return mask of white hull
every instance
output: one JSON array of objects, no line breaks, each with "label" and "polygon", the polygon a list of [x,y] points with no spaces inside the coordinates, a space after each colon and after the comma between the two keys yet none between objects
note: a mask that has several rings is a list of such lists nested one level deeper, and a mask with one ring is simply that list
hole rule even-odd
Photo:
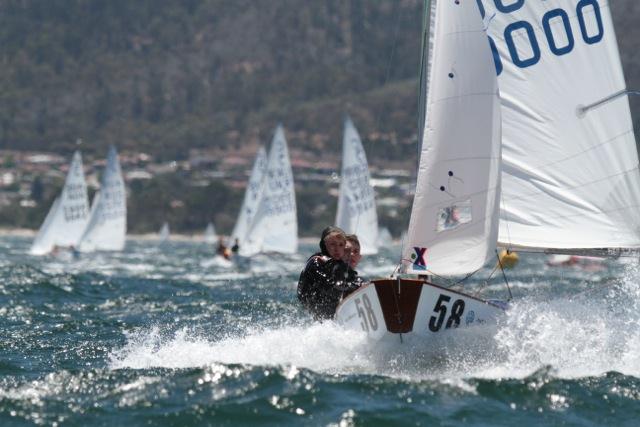
[{"label": "white hull", "polygon": [[427,342],[454,330],[495,325],[499,317],[504,314],[504,303],[486,301],[420,280],[400,279],[376,280],[364,286],[343,300],[336,311],[336,321],[347,329],[365,331],[373,341],[394,342]]}]

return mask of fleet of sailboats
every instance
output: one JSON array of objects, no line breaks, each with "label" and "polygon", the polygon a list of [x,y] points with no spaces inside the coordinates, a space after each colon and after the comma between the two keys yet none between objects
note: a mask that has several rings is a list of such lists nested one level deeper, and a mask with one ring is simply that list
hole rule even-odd
[{"label": "fleet of sailboats", "polygon": [[104,251],[118,251],[124,249],[126,232],[126,194],[118,157],[115,147],[111,146],[108,153],[106,166],[102,176],[100,188],[94,197],[93,204],[90,211],[87,189],[80,151],[75,151],[61,194],[54,202],[35,238],[30,251],[31,255],[45,255],[63,248],[81,252]]},{"label": "fleet of sailboats", "polygon": [[342,163],[340,179],[339,195],[336,219],[336,225],[348,233],[357,234],[360,242],[362,255],[376,254],[378,250],[378,219],[376,209],[375,194],[370,182],[370,172],[365,152],[362,145],[361,139],[351,119],[347,117],[344,124]]}]

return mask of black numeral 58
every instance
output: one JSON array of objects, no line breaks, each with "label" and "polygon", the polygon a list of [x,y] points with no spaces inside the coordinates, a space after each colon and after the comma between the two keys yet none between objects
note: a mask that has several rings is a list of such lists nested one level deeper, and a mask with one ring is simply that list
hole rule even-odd
[{"label": "black numeral 58", "polygon": [[[447,314],[447,304],[451,299],[449,296],[441,294],[438,299],[433,310],[438,316],[431,316],[429,323],[429,329],[433,332],[438,332],[441,328]],[[448,329],[452,327],[457,328],[460,324],[460,318],[464,311],[465,303],[463,300],[459,299],[452,304],[450,315],[446,323],[445,328]]]}]

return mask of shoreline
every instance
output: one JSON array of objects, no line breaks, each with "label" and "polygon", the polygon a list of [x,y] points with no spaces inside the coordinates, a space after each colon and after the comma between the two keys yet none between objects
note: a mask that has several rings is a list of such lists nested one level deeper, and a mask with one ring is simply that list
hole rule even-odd
[{"label": "shoreline", "polygon": [[[0,237],[6,236],[9,237],[29,237],[33,238],[37,234],[37,230],[21,228],[4,228],[0,227]],[[203,233],[197,234],[191,234],[171,233],[168,240],[181,241],[205,242],[205,237]],[[127,234],[126,239],[143,240],[158,240],[160,236],[156,233],[145,233],[141,234]],[[312,237],[299,237],[299,243],[307,244],[312,243],[317,243],[320,238]],[[230,238],[227,236],[222,236],[226,239]]]}]

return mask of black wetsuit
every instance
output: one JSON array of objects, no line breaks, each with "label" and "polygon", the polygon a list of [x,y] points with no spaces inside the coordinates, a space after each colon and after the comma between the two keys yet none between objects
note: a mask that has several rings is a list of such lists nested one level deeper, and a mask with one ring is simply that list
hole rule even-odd
[{"label": "black wetsuit", "polygon": [[327,258],[317,254],[310,258],[300,275],[297,292],[298,298],[303,305],[308,310],[318,319],[328,319],[332,318],[341,299],[358,288],[364,282],[345,262]]}]

